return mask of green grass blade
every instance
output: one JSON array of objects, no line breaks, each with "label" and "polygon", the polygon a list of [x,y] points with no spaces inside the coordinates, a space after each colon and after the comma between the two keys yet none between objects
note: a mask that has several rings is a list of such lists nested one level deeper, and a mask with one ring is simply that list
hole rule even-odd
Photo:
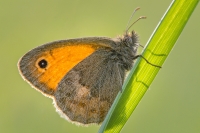
[{"label": "green grass blade", "polygon": [[[123,92],[119,93],[108,114],[99,131],[101,133],[105,132],[112,133],[116,133],[120,132],[126,122],[129,118],[133,111],[136,107],[147,90],[157,74],[160,69],[149,64],[140,58],[136,62],[123,86]],[[174,0],[171,4],[156,28],[149,40],[142,54],[148,61],[155,65],[162,66],[170,51],[171,51],[183,29],[188,20],[199,1],[200,0]]]}]

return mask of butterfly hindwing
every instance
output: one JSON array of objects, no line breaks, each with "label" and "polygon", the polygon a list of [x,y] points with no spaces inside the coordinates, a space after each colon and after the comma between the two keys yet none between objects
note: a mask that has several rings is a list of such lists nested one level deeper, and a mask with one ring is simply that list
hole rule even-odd
[{"label": "butterfly hindwing", "polygon": [[124,70],[120,66],[120,65],[116,63],[115,59],[112,59],[113,50],[105,48],[100,48],[93,53],[75,66],[74,68],[69,71],[61,81],[58,86],[57,90],[55,94],[55,103],[56,103],[60,113],[64,115],[64,117],[72,121],[85,124],[96,123],[101,123],[104,119],[116,96],[121,89],[124,78]]}]

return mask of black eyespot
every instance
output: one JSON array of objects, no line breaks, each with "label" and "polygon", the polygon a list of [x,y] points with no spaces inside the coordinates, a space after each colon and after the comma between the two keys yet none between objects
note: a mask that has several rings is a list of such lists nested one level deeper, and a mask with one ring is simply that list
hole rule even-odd
[{"label": "black eyespot", "polygon": [[39,67],[43,69],[47,67],[48,63],[45,59],[43,59],[38,62]]}]

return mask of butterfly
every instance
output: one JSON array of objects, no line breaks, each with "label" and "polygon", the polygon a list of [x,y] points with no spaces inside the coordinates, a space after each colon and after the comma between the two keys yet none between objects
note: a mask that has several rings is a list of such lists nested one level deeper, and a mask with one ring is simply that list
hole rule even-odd
[{"label": "butterfly", "polygon": [[[137,55],[138,46],[139,46],[138,36],[135,31],[128,33],[128,31],[132,24],[122,36],[114,38],[102,37],[89,37],[55,41],[45,44],[33,49],[24,55],[19,61],[18,66],[21,76],[33,87],[44,95],[53,99],[57,111],[61,116],[74,123],[79,124],[86,125],[95,123],[99,124],[103,121],[118,93],[122,88],[126,72],[130,70],[134,64],[134,60],[140,57],[144,58],[149,63],[145,58],[140,55]],[[140,19],[146,18],[141,16],[136,22]],[[138,10],[138,7],[134,12]]]}]

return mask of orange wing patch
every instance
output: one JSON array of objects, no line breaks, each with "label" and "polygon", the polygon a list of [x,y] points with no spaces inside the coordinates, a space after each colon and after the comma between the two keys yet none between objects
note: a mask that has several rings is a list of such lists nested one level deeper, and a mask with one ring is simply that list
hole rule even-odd
[{"label": "orange wing patch", "polygon": [[[55,91],[58,84],[61,80],[67,73],[69,71],[76,65],[94,52],[98,47],[96,46],[84,44],[80,44],[76,45],[63,45],[62,47],[54,48],[53,49],[49,51],[43,52],[40,58],[36,61],[35,65],[37,69],[35,72],[32,73],[35,75],[40,75],[38,78],[39,82],[44,83],[47,87],[47,88]],[[47,61],[47,67],[44,69],[39,67],[38,62],[43,59]]]}]

